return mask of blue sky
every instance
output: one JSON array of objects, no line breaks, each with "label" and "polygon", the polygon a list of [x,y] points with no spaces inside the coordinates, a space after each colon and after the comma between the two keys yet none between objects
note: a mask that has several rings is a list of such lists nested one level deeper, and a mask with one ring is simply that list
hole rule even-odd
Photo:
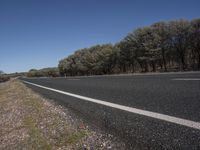
[{"label": "blue sky", "polygon": [[0,69],[7,73],[26,71],[33,68],[39,69],[45,67],[52,67],[57,66],[59,60],[71,54],[76,50],[98,44],[109,43],[115,43],[119,41],[129,33],[138,27],[146,26],[158,21],[163,21],[181,19],[181,18],[190,20],[196,18],[200,18],[200,0],[117,0],[0,0]]}]

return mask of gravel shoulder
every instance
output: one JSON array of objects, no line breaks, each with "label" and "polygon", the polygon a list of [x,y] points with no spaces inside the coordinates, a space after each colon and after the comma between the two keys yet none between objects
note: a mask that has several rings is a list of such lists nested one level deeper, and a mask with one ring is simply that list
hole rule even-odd
[{"label": "gravel shoulder", "polygon": [[60,149],[58,150],[79,149],[126,149],[125,144],[112,135],[102,132],[98,128],[96,131],[80,118],[77,117],[65,108],[53,102],[53,100],[50,100],[43,97],[34,92],[18,80],[12,80],[5,83],[0,83],[0,149],[6,150],[19,149],[26,149],[33,150],[31,149],[43,150]]}]

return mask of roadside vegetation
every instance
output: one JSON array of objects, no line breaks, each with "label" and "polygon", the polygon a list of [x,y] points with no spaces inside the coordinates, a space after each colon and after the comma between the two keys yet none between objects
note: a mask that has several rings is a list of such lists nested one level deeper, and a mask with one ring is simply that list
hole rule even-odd
[{"label": "roadside vegetation", "polygon": [[8,75],[4,74],[4,72],[0,70],[0,83],[3,82],[9,81],[10,79],[10,77]]},{"label": "roadside vegetation", "polygon": [[[157,22],[149,26],[138,28],[130,33],[120,41],[115,44],[107,44],[97,45],[87,48],[80,49],[76,51],[71,55],[59,61],[58,67],[49,68],[45,68],[37,70],[32,68],[28,73],[21,73],[29,77],[47,77],[70,76],[94,75],[115,74],[125,73],[160,72],[192,71],[200,70],[200,19],[194,19],[190,21],[181,19],[181,20],[170,21],[166,22],[162,21],[161,22]],[[17,73],[13,74],[17,76]]]},{"label": "roadside vegetation", "polygon": [[178,20],[166,22],[159,22],[155,23],[150,26],[139,28],[128,34],[123,40],[119,42],[114,45],[110,44],[106,44],[93,46],[89,48],[85,48],[78,50],[73,54],[61,60],[60,61],[58,66],[60,74],[63,76],[88,75],[98,75],[120,73],[148,72],[178,71],[200,70],[200,19],[195,19],[191,21],[185,20]]},{"label": "roadside vegetation", "polygon": [[126,146],[121,142],[114,142],[114,137],[111,135],[107,135],[100,132],[97,132],[91,129],[80,119],[76,117],[65,108],[56,104],[52,101],[44,98],[34,92],[28,88],[22,83],[20,81],[11,79],[10,81],[0,84],[0,144],[0,149],[6,150],[17,149],[40,150],[48,150],[57,149],[61,150],[74,149],[113,149],[117,149]]},{"label": "roadside vegetation", "polygon": [[54,67],[55,68],[45,68],[37,70],[35,69],[31,69],[27,74],[28,77],[56,77],[60,76],[58,68]]},{"label": "roadside vegetation", "polygon": [[11,78],[5,75],[0,75],[0,83],[3,82],[9,81],[10,79]]}]

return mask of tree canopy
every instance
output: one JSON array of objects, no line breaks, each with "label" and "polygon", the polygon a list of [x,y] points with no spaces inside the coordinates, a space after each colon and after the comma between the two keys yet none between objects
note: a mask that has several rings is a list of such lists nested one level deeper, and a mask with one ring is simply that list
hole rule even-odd
[{"label": "tree canopy", "polygon": [[192,70],[200,70],[200,19],[195,19],[191,21],[180,19],[182,20],[178,20],[166,22],[158,22],[146,27],[139,28],[130,33],[122,40],[114,45],[110,44],[106,44],[93,46],[89,48],[85,48],[78,50],[73,54],[59,61],[58,69],[61,75],[69,76],[80,75],[96,75],[116,73],[142,72],[169,71]]},{"label": "tree canopy", "polygon": [[28,73],[27,74],[28,77],[55,77],[59,76],[59,72],[58,68],[54,67],[55,68],[45,68],[37,70],[38,69],[30,69]]}]

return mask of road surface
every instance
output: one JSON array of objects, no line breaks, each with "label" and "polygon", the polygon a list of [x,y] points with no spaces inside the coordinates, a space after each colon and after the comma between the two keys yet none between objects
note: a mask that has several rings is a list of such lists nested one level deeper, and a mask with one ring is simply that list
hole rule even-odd
[{"label": "road surface", "polygon": [[22,78],[21,80],[35,91],[47,97],[58,101],[67,107],[75,111],[91,123],[100,126],[104,129],[116,135],[126,142],[128,149],[200,149],[200,72],[195,72],[193,73],[178,73],[143,75],[131,75],[109,76],[80,77],[58,78]]}]

